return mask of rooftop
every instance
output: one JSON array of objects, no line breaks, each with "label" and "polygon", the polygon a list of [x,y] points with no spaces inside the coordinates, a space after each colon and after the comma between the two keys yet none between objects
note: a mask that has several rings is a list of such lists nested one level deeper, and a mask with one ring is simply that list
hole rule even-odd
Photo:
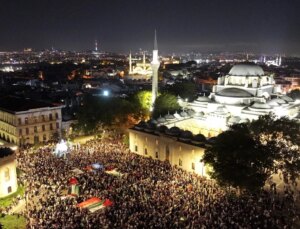
[{"label": "rooftop", "polygon": [[23,111],[28,111],[26,110],[41,108],[52,107],[56,107],[58,106],[50,103],[28,99],[12,96],[6,96],[0,98],[0,110],[5,110],[11,113]]},{"label": "rooftop", "polygon": [[13,154],[15,152],[9,148],[1,148],[0,146],[0,158],[2,158]]}]

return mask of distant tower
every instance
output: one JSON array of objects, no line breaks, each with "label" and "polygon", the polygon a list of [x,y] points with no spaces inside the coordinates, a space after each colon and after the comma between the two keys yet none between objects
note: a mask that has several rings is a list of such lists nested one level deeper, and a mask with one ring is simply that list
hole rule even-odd
[{"label": "distant tower", "polygon": [[279,60],[279,64],[278,62],[279,66],[281,66],[282,62],[282,58],[280,54]]},{"label": "distant tower", "polygon": [[99,51],[98,50],[98,43],[96,39],[95,41],[95,52]]},{"label": "distant tower", "polygon": [[160,64],[159,60],[158,59],[158,51],[157,42],[156,31],[155,29],[154,41],[153,58],[151,64],[152,69],[153,73],[152,78],[152,98],[150,110],[152,111],[153,110],[155,101],[157,97],[158,91],[158,71]]},{"label": "distant tower", "polygon": [[263,63],[266,63],[266,56],[264,56],[263,59]]},{"label": "distant tower", "polygon": [[132,72],[132,59],[131,52],[130,50],[129,59],[129,74],[133,73]]},{"label": "distant tower", "polygon": [[279,66],[279,59],[280,58],[276,57],[275,64],[277,66]]}]

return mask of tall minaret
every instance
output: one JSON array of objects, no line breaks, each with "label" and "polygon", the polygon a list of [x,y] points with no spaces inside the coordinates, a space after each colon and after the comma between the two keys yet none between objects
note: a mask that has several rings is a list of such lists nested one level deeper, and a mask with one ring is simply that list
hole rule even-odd
[{"label": "tall minaret", "polygon": [[133,73],[132,72],[132,59],[131,52],[130,50],[129,59],[129,74]]},{"label": "tall minaret", "polygon": [[95,41],[95,52],[99,51],[98,50],[98,43],[96,39]]},{"label": "tall minaret", "polygon": [[282,62],[282,58],[280,54],[279,61],[278,65],[281,66]]},{"label": "tall minaret", "polygon": [[152,71],[153,71],[152,78],[152,98],[150,110],[152,111],[153,110],[155,101],[157,97],[158,91],[158,71],[160,64],[158,57],[158,49],[157,44],[156,29],[155,31],[154,41],[153,58],[151,63]]}]

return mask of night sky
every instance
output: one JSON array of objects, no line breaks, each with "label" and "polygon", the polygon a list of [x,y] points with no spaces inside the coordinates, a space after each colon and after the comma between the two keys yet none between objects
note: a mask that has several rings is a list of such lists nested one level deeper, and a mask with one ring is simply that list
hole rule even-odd
[{"label": "night sky", "polygon": [[141,48],[150,50],[152,46],[154,29],[157,28],[159,51],[164,52],[179,52],[194,51],[207,52],[234,51],[264,53],[300,54],[300,0],[172,0],[59,0],[1,0],[0,11],[0,51],[21,50],[26,47],[31,47],[37,49],[52,48],[70,50],[82,50],[93,49],[95,39],[99,40],[100,50],[124,52]]}]

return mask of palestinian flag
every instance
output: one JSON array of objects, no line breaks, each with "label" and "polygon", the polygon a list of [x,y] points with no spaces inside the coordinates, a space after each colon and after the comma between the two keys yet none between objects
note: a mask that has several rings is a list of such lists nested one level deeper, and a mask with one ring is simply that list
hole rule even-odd
[{"label": "palestinian flag", "polygon": [[94,197],[83,202],[78,204],[77,206],[81,208],[85,208],[89,209],[89,211],[93,213],[94,212],[96,211],[112,205],[113,203],[108,199],[102,200],[98,199],[100,198]]}]

